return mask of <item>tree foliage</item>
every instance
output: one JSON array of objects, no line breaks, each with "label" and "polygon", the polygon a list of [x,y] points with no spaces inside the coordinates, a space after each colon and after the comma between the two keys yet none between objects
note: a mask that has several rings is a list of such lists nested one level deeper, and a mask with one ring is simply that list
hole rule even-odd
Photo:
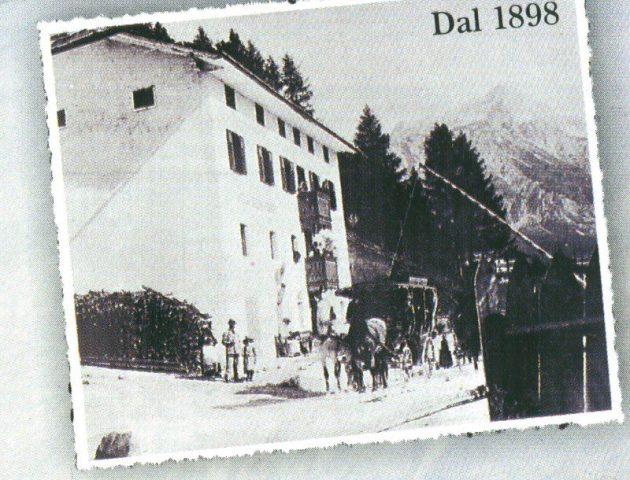
[{"label": "tree foliage", "polygon": [[307,81],[300,72],[293,58],[286,53],[282,60],[282,73],[281,77],[283,86],[283,92],[285,97],[310,115],[313,115],[314,111],[311,102],[313,94]]},{"label": "tree foliage", "polygon": [[403,219],[407,197],[406,186],[403,180],[407,172],[401,167],[401,159],[390,150],[390,136],[383,133],[381,123],[367,104],[361,114],[354,139],[354,144],[361,153],[344,154],[340,163],[343,193],[347,224],[362,238],[381,245],[389,249],[395,249],[398,242],[400,223]]},{"label": "tree foliage", "polygon": [[227,40],[223,40],[213,43],[208,37],[203,28],[199,27],[197,35],[189,46],[196,49],[226,55],[237,62],[297,106],[309,115],[314,115],[314,110],[312,104],[313,93],[307,79],[303,76],[293,58],[288,53],[283,57],[281,67],[271,55],[265,58],[263,54],[251,40],[244,43],[237,32],[231,29]]},{"label": "tree foliage", "polygon": [[215,50],[212,42],[206,33],[204,29],[200,26],[198,30],[197,34],[193,40],[191,46],[196,49],[202,51],[213,53]]},{"label": "tree foliage", "polygon": [[[433,220],[433,234],[435,238],[435,250],[443,267],[461,275],[463,265],[471,262],[476,253],[497,252],[504,251],[510,242],[510,230],[469,199],[441,180],[432,175],[427,174],[424,184]],[[507,213],[501,196],[496,193],[491,176],[485,174],[484,162],[465,134],[460,133],[456,136],[445,125],[436,125],[424,142],[426,165],[459,187],[499,216],[505,218]]]},{"label": "tree foliage", "polygon": [[174,43],[174,39],[169,34],[166,28],[161,23],[157,22],[154,24],[149,23],[143,24],[135,24],[118,27],[114,27],[114,30],[117,30],[131,33],[151,39],[168,43]]}]

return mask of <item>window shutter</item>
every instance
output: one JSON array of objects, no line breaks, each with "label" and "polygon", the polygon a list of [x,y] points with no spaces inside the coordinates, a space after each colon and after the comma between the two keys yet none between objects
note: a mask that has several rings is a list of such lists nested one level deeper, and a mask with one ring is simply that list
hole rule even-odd
[{"label": "window shutter", "polygon": [[263,147],[259,146],[258,147],[258,157],[259,175],[260,181],[264,183],[265,179],[264,172],[263,149]]},{"label": "window shutter", "polygon": [[230,168],[235,171],[236,171],[235,153],[234,148],[232,133],[228,130],[226,130],[226,136],[228,149],[228,153]]},{"label": "window shutter", "polygon": [[287,160],[283,157],[279,157],[279,161],[281,174],[281,181],[283,190],[288,191],[288,178],[287,174],[286,165]]},{"label": "window shutter", "polygon": [[238,136],[237,138],[239,149],[238,161],[239,171],[244,174],[248,173],[247,172],[245,153],[245,148],[244,141],[243,137]]}]

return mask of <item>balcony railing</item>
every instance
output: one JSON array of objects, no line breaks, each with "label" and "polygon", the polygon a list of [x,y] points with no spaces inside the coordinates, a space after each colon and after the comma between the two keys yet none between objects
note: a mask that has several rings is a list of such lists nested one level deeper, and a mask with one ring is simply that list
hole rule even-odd
[{"label": "balcony railing", "polygon": [[330,229],[332,225],[331,220],[330,196],[327,192],[319,190],[317,191],[298,192],[298,201],[300,220],[303,231],[308,231],[314,234],[323,229]]},{"label": "balcony railing", "polygon": [[307,257],[305,264],[308,290],[312,292],[329,289],[337,289],[339,284],[338,279],[337,260],[333,257],[317,256]]}]

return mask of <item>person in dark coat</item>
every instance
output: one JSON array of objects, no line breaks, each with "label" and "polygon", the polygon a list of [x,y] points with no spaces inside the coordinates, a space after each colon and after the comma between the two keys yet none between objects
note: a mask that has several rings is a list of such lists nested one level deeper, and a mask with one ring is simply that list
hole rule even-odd
[{"label": "person in dark coat", "polygon": [[444,333],[442,336],[440,347],[439,361],[442,368],[449,368],[453,366],[453,360],[446,336]]}]

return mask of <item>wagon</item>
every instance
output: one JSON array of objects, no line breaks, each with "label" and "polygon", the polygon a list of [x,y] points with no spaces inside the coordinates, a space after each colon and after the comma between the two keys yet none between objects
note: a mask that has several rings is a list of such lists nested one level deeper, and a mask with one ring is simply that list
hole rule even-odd
[{"label": "wagon", "polygon": [[359,283],[337,291],[337,295],[342,295],[353,300],[358,300],[360,314],[362,318],[378,317],[386,321],[388,329],[387,342],[389,348],[395,349],[403,338],[407,340],[412,351],[414,362],[418,360],[423,339],[436,327],[436,315],[438,303],[438,297],[437,288],[430,285],[426,279],[411,277],[408,282],[380,281]]}]

